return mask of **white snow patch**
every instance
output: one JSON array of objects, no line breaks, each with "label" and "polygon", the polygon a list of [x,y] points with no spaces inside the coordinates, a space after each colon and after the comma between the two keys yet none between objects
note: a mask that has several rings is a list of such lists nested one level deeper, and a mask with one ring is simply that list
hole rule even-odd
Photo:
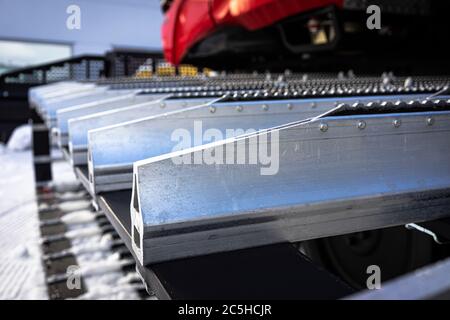
[{"label": "white snow patch", "polygon": [[41,253],[39,243],[40,234],[38,227],[37,206],[36,208],[33,178],[32,160],[30,152],[14,152],[8,150],[0,155],[0,163],[2,167],[0,174],[0,250],[1,254],[0,265],[0,299],[48,299],[41,261]]},{"label": "white snow patch", "polygon": [[82,296],[78,297],[79,300],[94,300],[92,299],[99,300],[136,300],[140,297],[136,294],[136,290],[143,288],[143,285],[134,283],[134,284],[129,283],[123,285],[117,286],[112,288],[108,286],[97,286]]},{"label": "white snow patch", "polygon": [[113,242],[111,235],[107,234],[102,237],[96,237],[96,239],[89,241],[75,243],[72,241],[72,245],[71,252],[77,255],[88,254],[99,252],[101,253],[106,252],[111,255],[110,247]]},{"label": "white snow patch", "polygon": [[81,210],[88,209],[90,206],[91,208],[91,202],[87,200],[81,200],[77,201],[63,202],[59,204],[58,205],[58,206],[61,211],[68,212],[73,212]]},{"label": "white snow patch", "polygon": [[104,255],[103,257],[93,254],[82,255],[78,256],[78,262],[80,266],[80,271],[89,291],[83,296],[79,299],[139,299],[139,297],[134,286],[129,283],[133,279],[131,276],[125,277],[121,268],[129,260],[120,260],[120,256],[117,254],[111,254],[111,250],[106,258]]},{"label": "white snow patch", "polygon": [[66,224],[80,224],[94,222],[96,218],[97,215],[92,212],[93,211],[84,210],[82,211],[78,211],[72,212],[63,216],[61,219],[62,222]]},{"label": "white snow patch", "polygon": [[77,180],[73,169],[69,163],[65,161],[57,161],[52,163],[52,167],[53,183],[57,191],[62,193],[65,192],[74,192],[79,190],[82,184]]},{"label": "white snow patch", "polygon": [[86,192],[82,191],[77,191],[79,192],[67,192],[57,196],[59,200],[68,200],[76,198],[80,198],[86,195]]},{"label": "white snow patch", "polygon": [[100,235],[102,231],[97,225],[93,225],[88,227],[83,228],[79,228],[67,231],[65,235],[68,239],[83,238],[87,238],[92,237],[98,235]]},{"label": "white snow patch", "polygon": [[13,132],[7,144],[8,149],[14,151],[22,151],[27,150],[31,148],[32,140],[32,134],[31,125],[25,124],[27,125],[22,125],[16,128]]},{"label": "white snow patch", "polygon": [[[41,260],[39,222],[37,214],[32,156],[30,151],[14,152],[8,148],[0,148],[0,163],[2,167],[0,173],[0,299],[48,299],[44,273]],[[80,269],[85,275],[84,279],[88,292],[80,299],[139,299],[136,289],[143,288],[141,283],[130,283],[139,277],[133,272],[125,277],[120,267],[127,260],[119,260],[119,256],[110,250],[110,245],[113,240],[110,235],[101,235],[101,229],[94,223],[82,224],[72,227],[73,222],[87,222],[94,213],[88,211],[83,213],[67,213],[65,220],[71,224],[66,235],[70,238],[73,246],[71,250],[75,253]],[[61,161],[53,163],[52,168],[55,186],[61,190],[77,192],[79,185],[76,181],[72,169],[68,163]],[[76,201],[59,207],[65,211],[78,211],[87,209],[90,205],[90,201]]]}]

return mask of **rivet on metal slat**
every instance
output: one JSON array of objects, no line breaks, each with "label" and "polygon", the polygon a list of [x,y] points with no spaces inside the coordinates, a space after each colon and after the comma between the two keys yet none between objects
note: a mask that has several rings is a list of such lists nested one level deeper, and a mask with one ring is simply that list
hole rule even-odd
[{"label": "rivet on metal slat", "polygon": [[362,120],[358,122],[358,129],[363,130],[366,128],[366,122]]},{"label": "rivet on metal slat", "polygon": [[397,128],[401,126],[401,121],[400,119],[396,119],[394,120],[393,121],[393,126]]}]

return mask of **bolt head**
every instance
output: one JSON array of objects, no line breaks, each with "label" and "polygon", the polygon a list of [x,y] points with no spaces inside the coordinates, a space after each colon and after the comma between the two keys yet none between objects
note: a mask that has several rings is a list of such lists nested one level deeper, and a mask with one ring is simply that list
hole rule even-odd
[{"label": "bolt head", "polygon": [[401,120],[399,119],[395,119],[393,122],[393,126],[397,128],[401,126]]},{"label": "bolt head", "polygon": [[236,109],[238,112],[242,112],[243,111],[243,107],[241,106],[237,106]]},{"label": "bolt head", "polygon": [[209,108],[210,113],[215,113],[216,111],[216,107],[212,106]]},{"label": "bolt head", "polygon": [[430,117],[429,116],[426,120],[426,122],[428,126],[432,126],[434,123],[434,119]]},{"label": "bolt head", "polygon": [[364,130],[366,127],[366,122],[362,120],[358,122],[358,127],[360,130]]},{"label": "bolt head", "polygon": [[319,126],[320,131],[325,132],[328,130],[328,125],[325,123],[321,123]]},{"label": "bolt head", "polygon": [[262,104],[262,108],[265,112],[266,111],[269,109],[269,106],[265,104],[263,106]]},{"label": "bolt head", "polygon": [[289,103],[288,105],[287,103],[287,107],[290,111],[291,110],[293,109],[293,105]]}]

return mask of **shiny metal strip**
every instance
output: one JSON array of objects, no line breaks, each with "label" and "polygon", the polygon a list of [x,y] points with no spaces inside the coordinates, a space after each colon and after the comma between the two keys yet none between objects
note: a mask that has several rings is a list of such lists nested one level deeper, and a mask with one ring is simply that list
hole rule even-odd
[{"label": "shiny metal strip", "polygon": [[[132,238],[136,240],[132,247],[142,264],[286,241],[297,241],[410,223],[449,216],[450,190],[450,112],[431,112],[335,117],[327,117],[238,138],[233,138],[139,161],[134,164],[133,198],[131,202]],[[248,149],[259,142],[258,147],[265,146],[272,152],[278,150],[278,170],[272,175],[264,175],[261,170],[273,164],[178,164],[180,157],[196,158],[213,152],[217,154],[228,148],[237,152],[237,143],[245,143]]]}]

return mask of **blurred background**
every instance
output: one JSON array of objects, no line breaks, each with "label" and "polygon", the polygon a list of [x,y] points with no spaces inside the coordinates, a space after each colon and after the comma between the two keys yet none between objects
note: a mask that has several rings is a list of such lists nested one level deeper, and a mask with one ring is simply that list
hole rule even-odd
[{"label": "blurred background", "polygon": [[[38,2],[23,0],[0,0],[0,73],[17,68],[58,60],[65,59],[71,56],[87,54],[103,54],[108,51],[117,50],[161,50],[161,43],[160,30],[162,22],[162,14],[160,3],[156,0],[98,0],[94,1],[84,0],[71,1],[63,0],[43,0]],[[69,6],[75,4],[81,8],[81,29],[67,29],[66,24],[69,15],[66,11]]]}]

